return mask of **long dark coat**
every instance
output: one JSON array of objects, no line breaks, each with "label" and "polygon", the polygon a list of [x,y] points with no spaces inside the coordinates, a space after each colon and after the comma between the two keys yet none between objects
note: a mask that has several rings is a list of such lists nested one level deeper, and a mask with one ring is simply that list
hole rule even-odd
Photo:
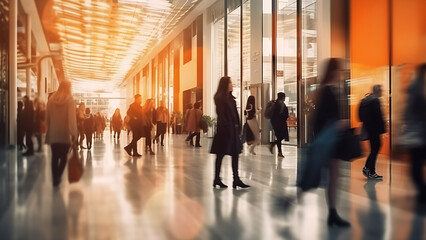
[{"label": "long dark coat", "polygon": [[289,115],[288,113],[288,109],[284,103],[284,107],[281,112],[281,106],[278,99],[274,104],[273,115],[271,119],[271,123],[273,127],[276,137],[280,139],[284,139],[285,141],[289,141],[289,136],[287,124],[287,120]]},{"label": "long dark coat", "polygon": [[230,155],[233,156],[238,155],[242,150],[242,144],[240,138],[241,126],[238,114],[236,107],[236,103],[230,92],[226,96],[215,97],[215,101],[217,117],[217,132],[213,140],[211,149],[211,153],[216,154]]},{"label": "long dark coat", "polygon": [[127,114],[129,117],[130,118],[129,123],[132,133],[139,136],[142,135],[142,126],[143,122],[142,121],[143,113],[142,106],[134,102],[129,107]]}]

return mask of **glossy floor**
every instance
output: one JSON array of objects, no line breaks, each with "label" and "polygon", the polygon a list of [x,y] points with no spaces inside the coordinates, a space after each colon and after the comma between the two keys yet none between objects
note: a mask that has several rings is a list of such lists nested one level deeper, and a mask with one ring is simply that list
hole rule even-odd
[{"label": "glossy floor", "polygon": [[[243,181],[253,187],[248,190],[216,190],[212,188],[214,156],[207,152],[211,139],[202,138],[202,148],[193,148],[186,146],[183,135],[172,135],[167,138],[165,147],[155,145],[156,156],[143,154],[140,158],[131,158],[122,150],[128,140],[123,132],[121,141],[116,141],[106,133],[103,140],[96,140],[91,151],[84,150],[80,152],[85,164],[84,175],[78,183],[69,184],[65,172],[60,188],[52,189],[50,167],[50,150],[46,145],[43,152],[31,157],[23,157],[15,150],[1,150],[0,187],[0,239],[196,239],[425,239],[425,217],[415,208],[413,188],[406,173],[407,165],[395,163],[390,168],[388,159],[378,160],[377,171],[385,176],[383,182],[367,182],[361,174],[362,160],[349,163],[341,162],[341,170],[338,210],[343,218],[350,220],[352,227],[348,229],[328,228],[326,224],[327,212],[324,189],[320,188],[305,194],[297,202],[295,185],[297,169],[297,148],[289,146],[284,147],[285,159],[280,159],[271,155],[265,146],[257,147],[257,155],[240,154],[240,175]],[[232,185],[232,175],[230,159],[226,158],[222,167],[222,177],[225,184]]]}]

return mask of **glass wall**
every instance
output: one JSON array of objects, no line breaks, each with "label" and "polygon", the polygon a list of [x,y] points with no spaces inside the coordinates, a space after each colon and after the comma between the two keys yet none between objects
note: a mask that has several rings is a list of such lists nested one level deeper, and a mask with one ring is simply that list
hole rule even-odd
[{"label": "glass wall", "polygon": [[[242,62],[242,84],[241,91],[243,91],[242,98],[242,109],[245,109],[246,105],[246,99],[251,95],[257,95],[250,91],[251,74],[251,29],[250,25],[251,21],[251,17],[250,0],[243,2],[242,31],[242,57],[243,55]],[[259,97],[255,96],[256,100],[256,104],[259,104]]]},{"label": "glass wall", "polygon": [[289,110],[290,117],[288,123],[290,139],[290,144],[297,144],[297,67],[297,0],[278,0],[277,3],[277,70],[276,74],[277,78],[276,87],[277,92],[286,92],[286,104]]},{"label": "glass wall", "polygon": [[228,51],[227,61],[228,65],[228,76],[230,76],[233,84],[233,94],[236,98],[237,108],[240,114],[241,114],[241,76],[241,13],[241,8],[239,0],[228,0],[228,17],[227,21],[228,25],[227,27],[228,47],[227,45]]},{"label": "glass wall", "polygon": [[7,36],[9,36],[9,19],[8,21],[9,9],[8,11],[9,2],[5,0],[0,0],[0,33],[2,37],[0,39],[0,146],[4,146],[7,142],[8,128],[8,118],[9,114],[8,103],[8,89],[9,67],[9,40]]}]

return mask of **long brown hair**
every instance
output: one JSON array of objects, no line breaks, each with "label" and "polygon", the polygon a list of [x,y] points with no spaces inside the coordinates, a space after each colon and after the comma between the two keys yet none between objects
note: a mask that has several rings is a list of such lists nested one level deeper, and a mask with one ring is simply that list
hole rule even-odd
[{"label": "long brown hair", "polygon": [[222,97],[226,97],[227,94],[230,94],[235,100],[235,98],[229,91],[229,83],[231,82],[231,78],[228,76],[222,76],[219,82],[218,88],[214,96],[214,100],[215,99]]}]

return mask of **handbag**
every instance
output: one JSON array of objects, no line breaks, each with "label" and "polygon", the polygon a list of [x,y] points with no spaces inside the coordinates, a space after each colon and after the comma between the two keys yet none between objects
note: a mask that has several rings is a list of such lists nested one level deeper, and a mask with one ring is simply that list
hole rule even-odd
[{"label": "handbag", "polygon": [[355,128],[351,128],[344,131],[340,134],[339,141],[337,147],[336,157],[343,160],[348,161],[362,156],[362,152],[360,140],[360,136],[355,134],[354,135]]},{"label": "handbag", "polygon": [[301,188],[302,191],[307,191],[318,187],[320,183],[322,167],[331,159],[333,158],[334,151],[338,138],[338,133],[337,128],[334,123],[330,123],[317,135],[313,142],[309,144],[307,148],[301,155],[301,160],[297,162],[299,163],[297,178],[297,186]]},{"label": "handbag", "polygon": [[81,178],[83,174],[84,169],[83,164],[82,158],[81,158],[76,149],[73,149],[71,155],[71,156],[68,161],[68,179],[69,183],[71,183],[78,182]]},{"label": "handbag", "polygon": [[207,123],[204,118],[201,118],[199,124],[200,129],[202,129],[205,134],[208,130],[208,126]]},{"label": "handbag", "polygon": [[246,142],[247,138],[247,130],[248,126],[247,121],[243,126],[241,138],[241,143],[244,144]]},{"label": "handbag", "polygon": [[360,141],[365,141],[369,139],[369,136],[365,126],[364,127],[364,123],[361,128],[360,137]]}]

